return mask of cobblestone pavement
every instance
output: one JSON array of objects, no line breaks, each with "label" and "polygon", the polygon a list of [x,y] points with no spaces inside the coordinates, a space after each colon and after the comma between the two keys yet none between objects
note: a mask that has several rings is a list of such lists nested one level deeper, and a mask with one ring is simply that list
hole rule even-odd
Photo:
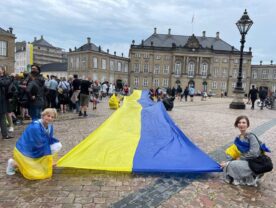
[{"label": "cobblestone pavement", "polygon": [[[276,207],[276,170],[265,175],[258,187],[244,187],[225,184],[220,173],[179,175],[140,175],[125,173],[56,168],[51,179],[39,181],[27,181],[19,174],[12,176],[6,176],[5,172],[6,162],[11,155],[16,139],[5,141],[0,139],[0,207],[82,207],[157,207],[161,208],[174,207]],[[251,128],[272,150],[271,156],[276,162],[276,144],[272,138],[276,138],[276,111],[266,109],[262,110],[256,109],[251,111],[248,105],[246,110],[235,110],[229,109],[230,98],[212,98],[202,102],[197,96],[194,102],[183,102],[175,101],[175,108],[169,113],[175,122],[190,139],[203,150],[218,160],[222,160],[219,156],[226,144],[230,143],[238,132],[233,126],[234,121],[237,116],[243,114],[249,116],[251,123]],[[55,124],[55,136],[61,140],[63,147],[60,155],[63,155],[87,136],[114,112],[108,109],[107,100],[100,103],[96,112],[90,109],[88,118],[80,118],[75,114],[71,113],[60,115]],[[16,127],[15,136],[18,137],[26,125]]]}]

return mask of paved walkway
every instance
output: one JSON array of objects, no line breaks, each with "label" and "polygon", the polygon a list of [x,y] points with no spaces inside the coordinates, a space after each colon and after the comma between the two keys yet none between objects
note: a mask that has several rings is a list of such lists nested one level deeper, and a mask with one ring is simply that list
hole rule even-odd
[{"label": "paved walkway", "polygon": [[[53,178],[41,181],[27,181],[18,174],[11,177],[5,175],[6,160],[11,156],[12,149],[17,139],[13,139],[9,141],[0,141],[0,207],[124,207],[217,207],[276,207],[276,190],[275,171],[267,174],[262,178],[259,188],[235,186],[223,183],[221,174],[163,175],[139,175],[124,173],[70,169],[55,169]],[[212,98],[202,102],[197,96],[195,101],[187,103],[176,101],[174,110],[169,113],[175,122],[195,144],[218,160],[222,160],[220,156],[223,148],[230,143],[238,132],[233,126],[235,118],[241,114],[248,115],[251,122],[251,127],[273,151],[271,156],[276,162],[276,144],[272,138],[276,138],[276,128],[275,123],[276,111],[264,109],[263,111],[257,109],[253,111],[249,109],[243,110],[235,110],[229,109],[230,98]],[[61,115],[55,126],[56,136],[63,142],[62,156],[99,126],[113,111],[109,110],[106,101],[99,104],[98,110],[90,113],[89,117],[84,119],[72,114]],[[24,127],[18,127],[14,135],[19,136]]]}]

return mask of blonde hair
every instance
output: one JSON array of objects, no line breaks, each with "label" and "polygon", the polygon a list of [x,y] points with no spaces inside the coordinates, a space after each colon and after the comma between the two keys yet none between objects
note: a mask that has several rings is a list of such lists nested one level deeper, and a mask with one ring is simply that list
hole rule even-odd
[{"label": "blonde hair", "polygon": [[48,114],[53,114],[55,119],[56,117],[57,119],[57,110],[54,108],[46,108],[46,110],[45,108],[41,114],[42,117]]}]

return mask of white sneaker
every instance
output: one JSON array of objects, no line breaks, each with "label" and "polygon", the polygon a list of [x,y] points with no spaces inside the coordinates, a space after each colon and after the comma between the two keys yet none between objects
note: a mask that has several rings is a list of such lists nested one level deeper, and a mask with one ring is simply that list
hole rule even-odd
[{"label": "white sneaker", "polygon": [[241,184],[240,183],[238,180],[233,180],[233,183],[232,184],[237,186]]},{"label": "white sneaker", "polygon": [[14,132],[14,127],[9,127],[8,131],[10,132]]},{"label": "white sneaker", "polygon": [[15,161],[14,160],[10,158],[8,161],[6,170],[6,174],[9,175],[14,175],[15,173],[15,169],[14,164],[15,166]]}]

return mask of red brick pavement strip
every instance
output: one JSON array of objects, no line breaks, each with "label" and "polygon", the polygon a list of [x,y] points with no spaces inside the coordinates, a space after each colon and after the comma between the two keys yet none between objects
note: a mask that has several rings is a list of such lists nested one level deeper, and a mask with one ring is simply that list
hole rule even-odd
[{"label": "red brick pavement strip", "polygon": [[[99,171],[86,171],[70,169],[55,169],[53,178],[41,181],[27,181],[18,174],[11,177],[5,175],[6,160],[10,157],[16,140],[13,139],[8,141],[0,141],[0,207],[105,207],[125,197],[131,193],[147,186],[155,181],[159,177],[155,176],[145,176],[122,173],[114,173]],[[241,113],[240,111],[228,110],[229,99],[212,99],[205,102],[201,102],[196,98],[194,103],[180,103],[176,100],[176,106],[170,114],[174,120],[185,133],[190,138],[206,152],[210,152],[219,147],[231,141],[237,132],[233,127],[234,118]],[[274,180],[275,176],[274,172],[265,176],[261,185],[258,189],[234,187],[223,183],[220,177],[215,174],[213,178],[207,180],[202,180],[196,181],[189,186],[159,206],[162,207],[198,207],[202,206],[229,207],[244,207],[249,206],[256,207],[260,204],[265,205],[262,207],[271,207],[271,201],[275,200],[274,196],[276,184]],[[55,122],[56,136],[60,139],[63,144],[61,155],[63,155],[82,140],[101,124],[113,111],[109,110],[105,101],[99,105],[98,110],[93,112],[90,108],[88,119],[71,119],[79,116],[71,114],[61,115],[59,119],[64,120],[64,122]],[[276,111],[254,111],[246,110],[241,111],[252,118],[252,128],[258,126],[274,117]],[[23,129],[17,126],[15,136],[19,136]],[[268,134],[267,137],[270,146],[273,142],[270,141],[270,134]],[[270,131],[275,136],[275,128],[274,132]],[[273,145],[272,149],[276,149]]]}]

